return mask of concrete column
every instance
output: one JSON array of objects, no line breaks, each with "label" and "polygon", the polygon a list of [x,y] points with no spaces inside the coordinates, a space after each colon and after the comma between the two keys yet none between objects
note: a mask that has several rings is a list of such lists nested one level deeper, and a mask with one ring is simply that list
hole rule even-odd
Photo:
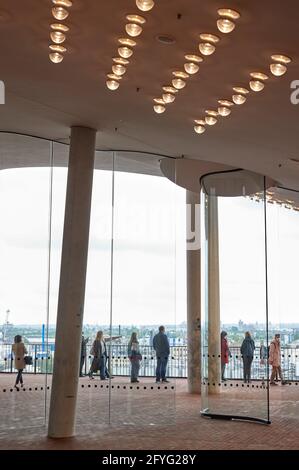
[{"label": "concrete column", "polygon": [[51,395],[48,432],[49,437],[56,438],[70,437],[74,435],[74,430],[79,370],[81,339],[84,303],[87,261],[89,237],[90,215],[94,165],[96,130],[80,127],[73,127],[71,133],[71,141],[69,159],[63,242],[58,306],[56,332],[54,366]]},{"label": "concrete column", "polygon": [[208,199],[208,212],[207,216],[208,222],[208,352],[209,356],[208,363],[208,379],[210,384],[209,393],[218,393],[221,388],[217,386],[221,381],[221,361],[220,356],[221,352],[220,331],[220,305],[219,270],[219,246],[218,223],[218,200],[216,196],[210,195]]},{"label": "concrete column", "polygon": [[201,344],[200,324],[201,320],[201,271],[200,248],[200,194],[186,190],[187,216],[187,283],[187,332],[188,354],[188,389],[189,393],[199,394],[201,390],[201,356],[200,352]]}]

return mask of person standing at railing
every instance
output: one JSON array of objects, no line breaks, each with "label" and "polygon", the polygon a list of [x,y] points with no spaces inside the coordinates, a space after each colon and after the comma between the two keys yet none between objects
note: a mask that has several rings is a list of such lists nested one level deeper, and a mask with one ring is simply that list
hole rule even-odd
[{"label": "person standing at railing", "polygon": [[14,343],[12,346],[12,352],[14,356],[14,366],[18,371],[16,379],[16,382],[14,387],[18,390],[19,390],[18,384],[20,383],[22,388],[23,386],[23,380],[22,373],[26,366],[24,357],[27,353],[27,351],[23,342],[22,341],[22,336],[18,335],[16,335],[14,339]]},{"label": "person standing at railing", "polygon": [[253,360],[255,348],[255,344],[254,341],[251,336],[250,332],[247,331],[245,334],[245,337],[240,348],[243,362],[244,378],[244,383],[250,383],[251,379],[251,368]]},{"label": "person standing at railing", "polygon": [[94,355],[90,369],[89,374],[90,379],[93,379],[93,373],[100,371],[100,376],[101,380],[106,380],[106,376],[105,372],[107,356],[107,350],[106,345],[103,334],[103,331],[98,331],[89,354]]},{"label": "person standing at railing", "polygon": [[270,384],[272,385],[276,385],[275,380],[276,375],[280,377],[282,386],[288,383],[284,380],[281,367],[281,353],[280,334],[275,334],[274,338],[271,342],[270,344],[269,359],[269,363],[272,367],[272,371],[270,379]]},{"label": "person standing at railing", "polygon": [[226,381],[225,374],[226,365],[230,362],[229,361],[230,352],[228,344],[227,333],[226,331],[222,331],[221,334],[221,377],[222,381]]},{"label": "person standing at railing", "polygon": [[160,325],[159,329],[159,333],[154,336],[153,341],[153,347],[156,353],[157,360],[156,375],[156,382],[159,383],[161,379],[163,382],[169,382],[166,378],[166,372],[168,360],[170,352],[169,340],[165,332],[165,327]]},{"label": "person standing at railing", "polygon": [[137,333],[133,332],[131,336],[131,338],[128,344],[128,356],[131,363],[131,382],[133,383],[137,383],[139,382],[138,378],[140,367],[140,363],[142,359],[142,356],[140,352],[138,339],[137,338]]},{"label": "person standing at railing", "polygon": [[80,367],[79,376],[81,377],[85,376],[83,374],[83,369],[86,358],[87,352],[87,347],[86,347],[89,340],[89,338],[86,338],[85,340],[84,333],[82,333],[81,344],[81,348],[80,363]]}]

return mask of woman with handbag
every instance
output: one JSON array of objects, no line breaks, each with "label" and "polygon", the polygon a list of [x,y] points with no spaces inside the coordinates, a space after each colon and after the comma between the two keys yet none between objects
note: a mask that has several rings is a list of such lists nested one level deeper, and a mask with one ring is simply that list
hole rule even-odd
[{"label": "woman with handbag", "polygon": [[27,353],[27,351],[22,340],[22,336],[18,335],[16,335],[14,339],[14,343],[12,346],[12,352],[14,356],[14,366],[18,371],[16,379],[15,387],[18,392],[19,390],[18,384],[20,383],[22,388],[23,386],[23,379],[22,375],[24,368],[25,370],[26,364],[24,358]]},{"label": "woman with handbag", "polygon": [[101,380],[106,380],[105,367],[106,369],[107,352],[106,345],[103,334],[103,331],[98,331],[98,332],[94,341],[91,349],[90,354],[94,356],[92,362],[89,373],[89,378],[93,380],[93,373],[100,371],[100,376]]},{"label": "woman with handbag", "polygon": [[131,338],[128,344],[128,356],[131,363],[131,382],[134,383],[139,383],[138,376],[140,368],[140,363],[142,359],[142,355],[140,353],[139,347],[139,343],[137,337],[137,333],[133,332],[131,336]]}]

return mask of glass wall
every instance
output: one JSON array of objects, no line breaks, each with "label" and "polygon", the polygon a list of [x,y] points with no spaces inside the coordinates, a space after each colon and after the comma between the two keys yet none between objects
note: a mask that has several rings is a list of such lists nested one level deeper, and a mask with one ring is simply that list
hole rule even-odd
[{"label": "glass wall", "polygon": [[264,177],[245,171],[238,171],[209,174],[201,179],[202,193],[201,197],[202,217],[202,381],[202,411],[203,415],[269,421],[269,397],[267,352],[268,340],[268,308],[267,285],[265,181]]},{"label": "glass wall", "polygon": [[[128,152],[96,152],[92,202],[90,234],[77,410],[77,427],[113,424],[137,424],[142,420],[150,426],[163,424],[166,414],[168,423],[175,423],[175,399],[176,379],[187,375],[186,314],[185,222],[176,223],[177,207],[185,214],[185,191],[161,176],[159,156]],[[67,145],[19,135],[0,133],[0,330],[0,409],[2,417],[0,428],[22,428],[46,424],[50,399],[55,343],[55,337],[69,149]],[[14,388],[17,373],[12,352],[12,344],[19,333],[33,362],[23,370],[24,387]],[[99,332],[103,333],[105,348],[104,368],[95,367],[93,343]],[[160,326],[164,326],[167,339],[155,352],[152,344]],[[156,376],[158,364],[160,376]],[[24,409],[24,395],[27,405]]]}]

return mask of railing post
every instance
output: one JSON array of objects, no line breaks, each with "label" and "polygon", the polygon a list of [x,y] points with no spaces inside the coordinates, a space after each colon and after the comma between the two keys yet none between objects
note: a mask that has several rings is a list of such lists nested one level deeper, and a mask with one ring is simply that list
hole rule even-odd
[{"label": "railing post", "polygon": [[34,374],[36,374],[36,370],[37,356],[37,346],[35,343],[34,350]]}]

